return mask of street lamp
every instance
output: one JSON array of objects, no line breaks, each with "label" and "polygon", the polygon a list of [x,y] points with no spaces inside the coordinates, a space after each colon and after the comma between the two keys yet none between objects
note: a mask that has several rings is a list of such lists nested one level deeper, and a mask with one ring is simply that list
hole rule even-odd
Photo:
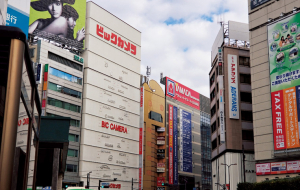
[{"label": "street lamp", "polygon": [[[230,167],[230,166],[234,165],[238,165],[235,163],[236,164],[231,164],[229,165],[221,163],[221,165],[224,165],[228,167],[229,179],[229,190],[231,189],[230,182],[230,169],[229,171]],[[226,169],[225,171],[225,176],[226,174]],[[225,183],[226,185],[226,180]]]}]

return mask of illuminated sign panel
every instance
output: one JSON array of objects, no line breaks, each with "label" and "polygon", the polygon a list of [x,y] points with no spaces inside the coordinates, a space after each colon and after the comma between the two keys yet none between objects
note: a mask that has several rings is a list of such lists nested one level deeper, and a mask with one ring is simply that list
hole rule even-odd
[{"label": "illuminated sign panel", "polygon": [[199,100],[200,95],[199,93],[167,77],[166,78],[166,96],[177,100],[183,103],[196,109],[200,110],[200,98]]}]

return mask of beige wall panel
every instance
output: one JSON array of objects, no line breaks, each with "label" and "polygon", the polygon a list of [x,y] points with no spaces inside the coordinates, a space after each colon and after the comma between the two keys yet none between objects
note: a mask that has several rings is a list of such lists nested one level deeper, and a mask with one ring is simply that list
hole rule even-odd
[{"label": "beige wall panel", "polygon": [[84,115],[85,114],[88,114],[103,118],[104,118],[117,122],[135,127],[139,127],[139,115],[134,114],[118,109],[112,107],[101,103],[96,102],[92,100],[86,99],[85,100],[84,98],[83,103],[85,106],[82,111]]},{"label": "beige wall panel", "polygon": [[132,41],[140,46],[141,46],[141,32],[140,32],[125,22],[121,20],[117,17],[98,6],[91,2],[87,2],[87,20],[90,17],[95,20],[106,26],[109,26],[111,30],[116,31],[118,31],[120,35],[125,36]]},{"label": "beige wall panel", "polygon": [[267,70],[269,73],[269,65],[267,62],[266,64],[262,64],[252,67],[251,68],[251,73],[254,74],[258,73],[259,72]]},{"label": "beige wall panel", "polygon": [[258,152],[255,152],[255,160],[263,160],[272,159],[273,158],[272,155],[272,151],[270,150],[266,151]]},{"label": "beige wall panel", "polygon": [[251,23],[251,28],[249,26],[249,29],[253,28],[258,26],[266,22],[267,22],[268,18],[268,16],[266,15],[261,16],[260,18],[256,19],[249,23]]},{"label": "beige wall panel", "polygon": [[[122,52],[134,57],[135,58],[141,60],[141,47],[136,45],[136,44],[129,39],[124,36],[121,35],[110,29],[104,25],[99,22],[94,21],[96,20],[90,19],[88,21],[86,31],[87,29],[87,34],[91,35],[98,39],[97,41],[100,43],[101,42],[105,43],[114,47]],[[125,42],[124,44],[124,48],[121,48],[111,42],[112,39],[108,40],[104,39],[104,32],[108,33],[110,36],[110,38],[112,33],[114,33],[115,34],[123,40],[127,42],[130,42],[130,44],[134,44],[136,47],[136,55],[133,54],[129,51],[131,51],[130,46],[129,48],[130,50],[128,51],[125,50]],[[97,25],[104,28],[103,37],[98,36],[97,33]],[[121,30],[116,30],[119,31],[123,31]]]},{"label": "beige wall panel", "polygon": [[[106,134],[89,130],[85,129],[81,129],[81,145],[85,145],[83,149],[87,147],[86,145],[91,146],[108,149],[111,150],[120,151],[134,154],[138,154],[139,152],[139,143],[136,141],[131,140],[123,138],[110,136],[112,137],[108,138],[107,139],[108,135],[106,135]],[[81,157],[82,159],[83,154],[81,151]]]},{"label": "beige wall panel", "polygon": [[263,95],[258,96],[254,98],[253,99],[252,105],[253,104],[254,105],[268,101],[271,101],[271,97],[270,94],[265,94]]},{"label": "beige wall panel", "polygon": [[[269,11],[268,16],[268,18],[275,18],[279,17],[282,12],[286,13],[285,12],[285,6],[282,6],[277,9],[272,11]],[[276,3],[275,4],[276,6]]]},{"label": "beige wall panel", "polygon": [[[254,136],[260,135],[273,134],[273,130],[272,125],[267,125],[267,124],[261,127],[254,127]],[[257,143],[259,143],[258,141]]]},{"label": "beige wall panel", "polygon": [[84,146],[84,147],[81,151],[81,155],[80,159],[84,161],[96,162],[99,163],[115,165],[131,167],[138,167],[139,165],[139,155],[137,154],[124,153],[122,152],[111,150],[105,148],[101,148],[89,146]]},{"label": "beige wall panel", "polygon": [[82,90],[82,85],[74,83],[64,79],[54,76],[50,74],[48,74],[48,80],[53,83],[61,85],[65,87],[67,87],[75,90],[81,92]]},{"label": "beige wall panel", "polygon": [[255,37],[253,41],[255,41],[257,42],[253,45],[251,44],[252,49],[250,51],[253,53],[257,51],[259,51],[265,48],[268,48],[268,46],[266,38],[264,38],[264,35],[262,35],[260,36],[256,38]]},{"label": "beige wall panel", "polygon": [[[140,114],[140,109],[139,111],[140,106],[139,102],[134,101],[129,99],[115,94],[107,91],[88,84],[86,84],[85,87],[85,93],[83,94],[83,98],[87,98],[101,103],[106,104],[113,107],[124,110],[124,111],[128,111],[135,114]],[[86,93],[86,92],[90,92],[91,93]]]},{"label": "beige wall panel", "polygon": [[[130,99],[139,102],[140,94],[140,90],[127,84],[121,82],[117,80],[111,78],[105,75],[99,73],[95,71],[88,69],[90,70],[85,70],[85,80],[84,82],[98,87],[100,88],[116,94]],[[84,90],[84,94],[89,93],[97,93],[95,92],[88,92],[85,88]]]},{"label": "beige wall panel", "polygon": [[273,142],[267,142],[269,143],[257,144],[253,145],[255,146],[255,151],[260,152],[267,151],[273,149]]},{"label": "beige wall panel", "polygon": [[[72,68],[64,65],[55,61],[48,59],[48,62],[49,66],[55,68],[59,70],[70,74],[78,77],[83,78],[83,72]],[[82,69],[83,71],[83,67],[82,65]]]},{"label": "beige wall panel", "polygon": [[99,40],[95,37],[91,35],[86,35],[86,39],[89,40],[89,44],[86,45],[86,49],[87,47],[89,51],[101,56],[119,65],[129,63],[126,65],[129,65],[128,68],[129,69],[137,73],[139,73],[140,69],[140,60],[123,52],[115,47],[109,44],[103,42]]},{"label": "beige wall panel", "polygon": [[269,77],[255,81],[253,81],[251,85],[252,89],[260,88],[261,87],[266,86],[270,86],[270,81]]},{"label": "beige wall panel", "polygon": [[273,142],[273,134],[265,134],[267,135],[254,136],[254,143],[257,144],[262,144],[266,143]]},{"label": "beige wall panel", "polygon": [[270,94],[270,86],[268,85],[269,86],[260,87],[262,88],[253,89],[252,92],[252,98],[255,98],[253,97],[259,96],[265,94]]},{"label": "beige wall panel", "polygon": [[253,105],[253,112],[258,112],[264,110],[271,109],[271,101],[265,101],[267,102],[263,102],[259,104]]},{"label": "beige wall panel", "polygon": [[136,69],[134,72],[126,68],[132,68],[132,65],[133,66],[131,62],[121,62],[117,64],[110,61],[106,59],[91,52],[87,51],[85,54],[85,59],[88,60],[85,66],[93,69],[100,73],[106,74],[115,79],[133,86],[137,88],[139,88],[140,84],[140,66],[136,66],[135,69]]},{"label": "beige wall panel", "polygon": [[[60,112],[59,115],[65,117],[70,117],[72,118],[70,119],[81,120],[80,114],[79,116],[75,116],[67,114],[66,113]],[[54,114],[56,114],[54,115],[59,114],[53,110],[52,111],[49,107],[49,109],[46,109],[46,113]],[[79,129],[79,127],[75,127],[73,128],[77,128],[78,131]],[[71,126],[70,129],[71,131]]]},{"label": "beige wall panel", "polygon": [[269,61],[267,53],[266,55],[264,55],[255,59],[251,59],[251,64],[250,62],[251,66],[252,67],[253,67],[263,64],[267,64],[269,67]]},{"label": "beige wall panel", "polygon": [[[104,136],[110,138],[115,138],[112,136],[118,136],[116,137],[131,139],[137,141],[139,140],[139,129],[134,127],[115,122],[112,122],[109,120],[93,116],[88,114],[84,114],[82,118],[82,129],[89,129],[98,132],[107,134]],[[109,122],[109,124],[113,123],[114,124],[120,125],[127,128],[127,133],[125,133],[113,130],[109,127],[110,128],[106,128],[102,127],[102,123],[103,121],[105,122]],[[108,136],[106,135],[109,134]]]},{"label": "beige wall panel", "polygon": [[253,82],[267,78],[269,78],[269,70],[264,70],[256,73],[252,73],[251,80]]},{"label": "beige wall panel", "polygon": [[268,57],[268,49],[266,48],[267,49],[263,49],[259,51],[254,52],[250,52],[252,53],[252,58],[254,59],[267,55]]},{"label": "beige wall panel", "polygon": [[69,103],[79,106],[82,106],[81,99],[76,98],[71,96],[65,95],[61,93],[54,91],[50,90],[46,91],[48,92],[47,97],[49,97],[59,100]]},{"label": "beige wall panel", "polygon": [[267,109],[269,110],[266,110],[258,112],[253,113],[253,120],[261,119],[264,118],[271,117],[271,109]]},{"label": "beige wall panel", "polygon": [[[252,37],[253,38],[254,38],[260,35],[266,34],[267,36],[267,26],[262,26],[264,27],[261,27],[255,30],[250,32]],[[251,38],[250,41],[252,40]]]},{"label": "beige wall panel", "polygon": [[46,113],[49,110],[53,110],[51,111],[55,113],[55,115],[60,115],[61,113],[66,114],[70,115],[67,117],[73,117],[71,116],[78,117],[80,118],[81,114],[81,113],[76,112],[72,111],[57,107],[50,105],[47,104],[46,107]]},{"label": "beige wall panel", "polygon": [[263,16],[267,14],[268,12],[268,11],[267,7],[265,7],[261,9],[256,12],[254,13],[256,14],[250,14],[249,16],[249,20],[253,20],[258,19]]}]

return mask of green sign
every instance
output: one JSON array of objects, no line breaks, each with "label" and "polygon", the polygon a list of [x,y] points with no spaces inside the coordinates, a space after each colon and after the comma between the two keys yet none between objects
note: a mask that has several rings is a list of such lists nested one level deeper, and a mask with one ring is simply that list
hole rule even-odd
[{"label": "green sign", "polygon": [[74,55],[74,60],[79,61],[77,62],[83,63],[84,61],[84,59],[76,55]]},{"label": "green sign", "polygon": [[268,48],[269,54],[270,72],[271,92],[273,92],[284,89],[300,85],[300,58],[299,54],[300,42],[300,15],[299,13],[292,16],[282,20],[278,22],[268,26]]}]

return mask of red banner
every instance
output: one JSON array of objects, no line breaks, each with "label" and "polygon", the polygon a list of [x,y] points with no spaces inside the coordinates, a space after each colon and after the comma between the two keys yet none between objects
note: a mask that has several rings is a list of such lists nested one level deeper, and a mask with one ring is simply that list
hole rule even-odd
[{"label": "red banner", "polygon": [[142,147],[143,149],[143,128],[140,128],[139,131],[139,155],[142,155],[143,151],[142,153],[143,150]]},{"label": "red banner", "polygon": [[165,183],[165,178],[163,177],[157,177],[157,186],[162,186],[162,183]]},{"label": "red banner", "polygon": [[283,95],[283,91],[276,91],[278,92],[273,92],[271,93],[272,103],[272,111],[273,127],[274,147],[275,150],[285,149],[286,147],[285,125],[284,106]]},{"label": "red banner", "polygon": [[270,175],[271,173],[271,164],[269,163],[264,163],[262,164],[256,164],[256,175]]},{"label": "red banner", "polygon": [[169,184],[173,184],[173,106],[169,104]]},{"label": "red banner", "polygon": [[200,94],[197,92],[175,81],[167,77],[166,78],[166,96],[170,97],[179,101],[187,105],[197,109],[200,110]]}]

